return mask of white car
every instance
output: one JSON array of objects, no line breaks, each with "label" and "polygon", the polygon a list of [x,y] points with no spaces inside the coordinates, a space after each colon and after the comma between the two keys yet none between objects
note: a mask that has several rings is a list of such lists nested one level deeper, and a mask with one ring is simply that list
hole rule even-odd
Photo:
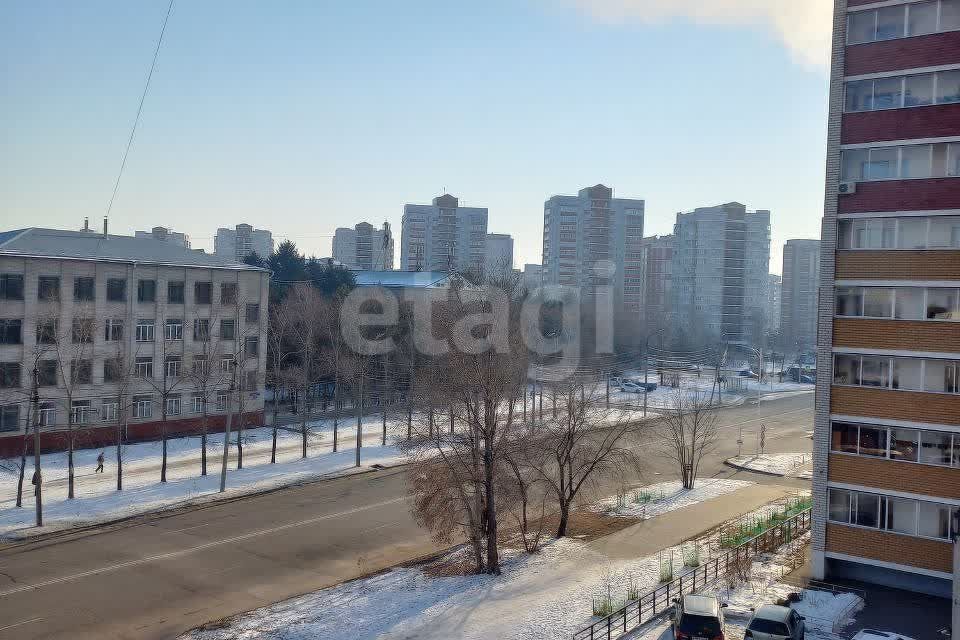
[{"label": "white car", "polygon": [[804,618],[788,607],[767,604],[756,609],[745,631],[744,640],[805,640],[805,625]]},{"label": "white car", "polygon": [[631,393],[643,393],[643,388],[635,383],[631,382],[622,382],[620,386],[621,391]]},{"label": "white car", "polygon": [[915,639],[892,632],[879,631],[871,629],[863,629],[854,636],[852,640],[913,640]]}]

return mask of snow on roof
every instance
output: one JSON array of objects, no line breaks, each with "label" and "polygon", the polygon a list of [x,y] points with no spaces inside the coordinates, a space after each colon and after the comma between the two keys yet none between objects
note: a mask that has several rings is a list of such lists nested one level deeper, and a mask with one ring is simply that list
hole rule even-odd
[{"label": "snow on roof", "polygon": [[766,604],[757,609],[753,617],[778,622],[787,622],[792,610],[788,607]]},{"label": "snow on roof", "polygon": [[719,605],[717,599],[711,596],[689,594],[684,596],[683,603],[683,612],[696,615],[717,615],[719,610]]},{"label": "snow on roof", "polygon": [[112,262],[133,262],[143,264],[157,264],[250,270],[261,269],[212,255],[199,250],[188,249],[150,237],[140,237],[113,235],[104,235],[100,233],[39,228],[27,228],[0,232],[0,256],[13,256],[70,259]]}]

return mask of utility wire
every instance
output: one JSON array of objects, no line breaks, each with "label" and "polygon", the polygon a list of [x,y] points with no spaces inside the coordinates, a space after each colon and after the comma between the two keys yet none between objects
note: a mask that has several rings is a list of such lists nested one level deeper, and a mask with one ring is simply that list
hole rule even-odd
[{"label": "utility wire", "polygon": [[153,57],[153,59],[139,103],[135,119],[122,159],[121,165],[107,209],[106,216],[110,215],[123,173],[141,115],[146,96],[153,76],[168,20],[171,13],[174,0],[170,0]]}]

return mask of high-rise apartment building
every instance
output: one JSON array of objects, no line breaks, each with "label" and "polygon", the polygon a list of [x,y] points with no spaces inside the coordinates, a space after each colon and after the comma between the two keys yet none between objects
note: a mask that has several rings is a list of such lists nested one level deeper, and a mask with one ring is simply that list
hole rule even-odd
[{"label": "high-rise apartment building", "polygon": [[523,285],[528,291],[532,291],[542,285],[542,266],[538,264],[528,264],[524,264],[524,268],[522,274],[522,281]]},{"label": "high-rise apartment building", "polygon": [[642,320],[647,333],[662,328],[669,329],[672,325],[672,286],[674,235],[644,237],[643,246],[644,284]]},{"label": "high-rise apartment building", "polygon": [[960,506],[960,2],[953,0],[874,2],[867,0],[836,0],[835,8],[828,137],[825,211],[822,236],[814,454],[812,559],[815,577],[848,577],[948,596],[951,590],[954,523],[951,516]]},{"label": "high-rise apartment building", "polygon": [[674,232],[673,275],[673,309],[678,328],[685,339],[694,342],[723,342],[735,345],[762,344],[768,329],[766,318],[769,300],[770,211],[748,211],[743,204],[732,202],[722,205],[697,209],[689,213],[678,213]]},{"label": "high-rise apartment building", "polygon": [[433,199],[431,205],[408,204],[404,206],[401,236],[401,270],[412,271],[480,271],[485,267],[487,258],[487,232],[488,212],[487,208],[460,207],[458,199],[451,195],[445,194]]},{"label": "high-rise apartment building", "polygon": [[186,249],[191,249],[190,237],[183,233],[175,232],[169,228],[159,226],[153,227],[151,231],[135,231],[135,238],[153,239],[167,242]]},{"label": "high-rise apartment building", "polygon": [[768,297],[769,302],[768,313],[768,322],[770,333],[778,333],[781,329],[781,305],[782,287],[783,280],[781,275],[769,274]]},{"label": "high-rise apartment building", "polygon": [[555,196],[546,201],[544,207],[543,264],[543,283],[579,287],[584,300],[590,301],[611,287],[614,297],[614,311],[631,318],[635,326],[642,309],[644,281],[643,245],[644,200],[614,198],[612,189],[603,185],[581,189],[577,196]]},{"label": "high-rise apartment building", "polygon": [[783,256],[780,319],[782,344],[787,351],[798,353],[811,351],[816,343],[817,309],[817,296],[820,267],[820,240],[792,239],[787,241],[784,247]]},{"label": "high-rise apartment building", "polygon": [[486,272],[489,274],[496,274],[500,275],[512,273],[513,267],[513,256],[514,242],[512,237],[508,234],[488,233],[486,239],[487,247]]},{"label": "high-rise apartment building", "polygon": [[254,229],[250,224],[239,224],[233,229],[221,228],[217,230],[214,246],[214,254],[222,258],[240,262],[250,254],[254,252],[264,259],[274,252],[274,244],[271,231]]},{"label": "high-rise apartment building", "polygon": [[378,229],[366,222],[361,222],[353,228],[337,228],[332,242],[332,257],[347,268],[356,270],[379,271],[394,270],[394,241],[389,223],[384,221],[382,228]]}]

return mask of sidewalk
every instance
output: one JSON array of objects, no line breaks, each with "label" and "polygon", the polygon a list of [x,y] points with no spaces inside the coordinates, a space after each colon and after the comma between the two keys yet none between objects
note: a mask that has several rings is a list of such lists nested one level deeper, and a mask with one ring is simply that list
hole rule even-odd
[{"label": "sidewalk", "polygon": [[797,493],[795,488],[776,485],[752,485],[742,489],[643,521],[620,531],[588,543],[591,549],[611,559],[630,559],[651,555],[664,548],[675,545],[694,537],[725,522],[743,515],[781,498]]}]

